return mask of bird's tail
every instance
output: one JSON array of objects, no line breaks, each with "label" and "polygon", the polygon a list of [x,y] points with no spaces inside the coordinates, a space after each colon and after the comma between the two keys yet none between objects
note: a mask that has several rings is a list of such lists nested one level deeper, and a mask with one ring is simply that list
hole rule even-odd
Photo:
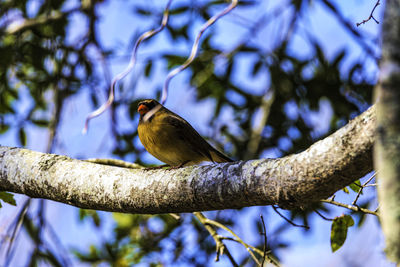
[{"label": "bird's tail", "polygon": [[234,161],[222,153],[216,150],[217,149],[212,149],[214,150],[210,151],[210,154],[212,158],[212,161],[219,163],[228,162],[232,162]]}]

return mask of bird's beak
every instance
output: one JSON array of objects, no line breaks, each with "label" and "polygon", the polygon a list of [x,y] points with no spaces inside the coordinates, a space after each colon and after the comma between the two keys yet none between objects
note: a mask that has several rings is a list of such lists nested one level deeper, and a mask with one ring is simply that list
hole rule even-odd
[{"label": "bird's beak", "polygon": [[141,116],[148,112],[149,110],[147,106],[143,104],[141,104],[138,108],[138,112],[139,112]]}]

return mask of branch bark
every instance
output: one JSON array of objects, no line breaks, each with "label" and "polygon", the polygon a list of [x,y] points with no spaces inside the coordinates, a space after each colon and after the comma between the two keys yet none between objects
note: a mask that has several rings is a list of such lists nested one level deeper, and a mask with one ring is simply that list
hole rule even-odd
[{"label": "branch bark", "polygon": [[328,137],[316,143],[301,153],[278,159],[264,159],[200,166],[191,166],[174,170],[154,170],[121,168],[82,161],[59,155],[41,153],[19,148],[0,147],[0,190],[25,194],[32,197],[49,199],[83,208],[132,213],[154,213],[188,212],[210,210],[239,208],[260,205],[278,205],[285,208],[304,206],[311,202],[326,198],[366,174],[372,170],[372,152],[375,124],[375,107],[371,108]]},{"label": "branch bark", "polygon": [[380,72],[379,83],[375,90],[375,95],[377,106],[377,135],[374,154],[375,163],[379,184],[380,216],[382,224],[382,228],[386,238],[386,254],[390,260],[400,263],[400,171],[400,93],[399,89],[400,81],[400,0],[387,0],[386,5],[382,30],[382,59],[380,67]]}]

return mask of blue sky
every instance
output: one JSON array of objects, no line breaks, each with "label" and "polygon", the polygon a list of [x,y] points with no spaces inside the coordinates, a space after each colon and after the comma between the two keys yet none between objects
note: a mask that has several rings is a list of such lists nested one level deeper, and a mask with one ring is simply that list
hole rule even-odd
[{"label": "blue sky", "polygon": [[[383,238],[376,218],[369,216],[362,229],[350,228],[348,239],[342,249],[332,255],[329,241],[331,224],[314,215],[311,223],[312,233],[305,235],[302,229],[294,228],[287,232],[281,237],[291,242],[292,246],[287,249],[280,250],[280,255],[285,266],[342,266],[345,258],[362,257],[366,259],[364,266],[389,266],[382,255]],[[91,121],[88,135],[82,135],[81,131],[87,114],[92,111],[86,93],[82,93],[70,99],[65,107],[55,153],[82,158],[90,158],[113,157],[111,150],[112,145],[109,140],[109,114],[105,114]],[[128,47],[132,47],[131,40],[132,32],[141,33],[149,29],[153,22],[136,17],[125,1],[109,1],[101,6],[100,14],[103,18],[99,26],[101,40],[105,47],[119,48],[117,55],[110,63],[112,74],[116,75],[127,66],[129,57]],[[112,221],[106,212],[100,212],[105,221],[105,227],[99,232],[94,230],[88,222],[78,222],[77,210],[66,205],[49,201],[46,215],[59,235],[66,248],[77,247],[83,249],[88,248],[90,244],[98,243],[102,236],[111,236]],[[362,56],[364,52],[352,40],[346,31],[342,30],[327,10],[318,5],[313,5],[310,10],[307,23],[302,26],[302,30],[317,33],[325,51],[331,57],[341,48],[346,47],[351,52],[347,62]],[[166,105],[186,119],[204,136],[211,136],[213,132],[208,127],[208,110],[212,109],[212,100],[193,104],[195,90],[188,85],[187,75],[181,73],[173,79],[170,85],[170,93]],[[162,33],[150,44],[140,48],[135,70],[122,82],[129,85],[135,79],[138,83],[137,90],[132,94],[136,97],[154,97],[153,93],[147,89],[163,83],[165,76],[159,65],[154,79],[150,81],[142,78],[143,59],[156,51],[167,51],[173,48],[188,54],[191,48],[181,42],[172,47],[165,42],[166,34]],[[238,9],[222,19],[214,26],[218,33],[215,42],[228,51],[238,43],[246,33],[246,29],[238,24],[236,17],[256,18],[260,17],[260,9]],[[367,18],[375,1],[357,1],[336,1],[342,11],[350,21],[355,23]],[[260,76],[252,80],[247,78],[249,58],[243,58],[237,70],[237,82],[249,84],[261,94],[267,87],[268,81],[266,77]],[[252,38],[252,42],[264,44],[267,51],[274,43],[274,38],[280,38],[280,25],[285,25],[285,16],[282,16],[282,24],[272,23]],[[45,150],[47,134],[44,130],[34,130],[30,129],[28,148],[40,151]],[[0,212],[0,229],[3,229],[19,209],[5,205]],[[250,243],[259,236],[247,234],[249,223],[243,215],[243,219],[235,230]],[[323,132],[329,122],[318,118],[329,116],[329,107],[324,106],[320,114],[316,114],[315,127]],[[302,38],[298,37],[292,49],[297,54],[306,56],[308,47]],[[1,145],[16,146],[15,132],[0,136]],[[371,21],[358,29],[376,36],[380,26]],[[78,15],[73,18],[79,27],[71,27],[70,32],[73,37],[79,36],[79,29],[84,22]],[[267,222],[267,229],[274,229],[281,221],[276,215]],[[18,243],[17,255],[27,248],[23,236]],[[223,119],[229,121],[232,117],[232,110],[224,110]],[[377,67],[372,61],[368,68],[372,75],[377,74]],[[243,213],[249,215],[259,212],[258,209],[248,208]],[[150,163],[160,163],[148,154],[145,159]],[[269,1],[264,1],[265,11],[274,6]],[[330,216],[339,216],[344,210],[338,208]],[[382,4],[377,10],[377,18],[381,21]],[[376,194],[371,188],[365,197],[372,197]],[[349,197],[343,193],[339,193],[339,198],[344,201]],[[125,119],[128,128],[137,123]],[[244,251],[243,247],[232,245],[235,251]],[[25,197],[18,195],[17,199],[20,206]],[[15,266],[19,266],[21,258],[15,256]],[[161,8],[167,1],[151,1],[155,3],[162,3]],[[214,266],[225,266],[221,263]],[[71,1],[71,7],[76,2]]]}]

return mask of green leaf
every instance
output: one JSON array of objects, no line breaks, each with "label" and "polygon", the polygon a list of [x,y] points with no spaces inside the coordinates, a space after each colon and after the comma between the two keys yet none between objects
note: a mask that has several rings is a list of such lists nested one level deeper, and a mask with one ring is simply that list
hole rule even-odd
[{"label": "green leaf", "polygon": [[49,126],[49,122],[48,120],[38,119],[39,120],[32,119],[32,124],[33,122],[36,126],[43,127],[47,127]]},{"label": "green leaf", "polygon": [[19,138],[19,141],[22,146],[26,146],[27,139],[25,130],[23,130],[25,129],[21,127],[19,130],[18,134]]},{"label": "green leaf", "polygon": [[[10,204],[11,205],[16,206],[16,202],[14,198],[14,195],[10,193],[6,192],[2,192],[4,191],[0,192],[0,199],[6,203]],[[1,203],[0,206],[1,208]]]},{"label": "green leaf", "polygon": [[101,225],[101,221],[99,216],[96,210],[82,209],[80,209],[79,212],[79,219],[82,221],[87,218],[90,218],[93,222],[96,227],[98,227]]},{"label": "green leaf", "polygon": [[152,13],[152,11],[150,9],[142,7],[135,7],[134,12],[140,15],[147,16],[151,15]]},{"label": "green leaf", "polygon": [[347,237],[347,234],[348,228],[354,225],[354,221],[350,215],[344,215],[345,214],[335,218],[333,221],[331,228],[331,246],[332,252],[334,252],[340,248],[344,243]]},{"label": "green leaf", "polygon": [[346,188],[348,187],[346,187],[342,189],[344,193],[345,192],[347,194],[349,194],[350,193],[348,189]]},{"label": "green leaf", "polygon": [[181,14],[189,10],[189,7],[187,6],[180,6],[182,7],[178,7],[174,9],[171,9],[169,13],[171,14],[169,15],[174,15]]},{"label": "green leaf", "polygon": [[146,64],[144,72],[145,76],[145,77],[149,77],[150,76],[153,64],[153,61],[152,60],[148,60],[147,64]]},{"label": "green leaf", "polygon": [[263,63],[263,61],[262,60],[258,60],[253,66],[251,74],[253,75],[251,76],[253,76],[257,75],[260,70]]},{"label": "green leaf", "polygon": [[0,134],[2,134],[8,131],[10,127],[9,125],[4,124],[0,124]]},{"label": "green leaf", "polygon": [[[358,193],[361,188],[361,185],[360,180],[358,180],[349,185],[350,189],[355,192]],[[362,192],[361,193],[362,195]]]}]

